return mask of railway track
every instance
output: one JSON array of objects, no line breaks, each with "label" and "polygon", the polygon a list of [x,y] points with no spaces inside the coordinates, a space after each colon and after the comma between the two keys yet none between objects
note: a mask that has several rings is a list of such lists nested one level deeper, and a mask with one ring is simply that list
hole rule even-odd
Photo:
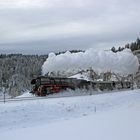
[{"label": "railway track", "polygon": [[95,95],[100,94],[115,93],[113,92],[127,91],[131,89],[125,89],[123,90],[119,90],[115,91],[117,90],[111,91],[97,92],[89,92],[85,93],[87,92],[81,94],[77,93],[76,95],[76,93],[71,95],[69,94],[66,95],[64,94],[59,95],[61,94],[54,94],[42,97],[36,97],[38,96],[30,97],[26,97],[12,98],[5,98],[5,102],[4,99],[0,99],[0,103],[14,102],[23,101],[35,100],[50,99],[56,98],[71,97],[84,96]]},{"label": "railway track", "polygon": [[54,96],[56,95],[52,96],[54,95],[50,96],[38,97],[27,97],[13,98],[6,98],[4,102],[4,100],[5,99],[0,99],[0,103],[2,103],[3,101],[3,103],[6,102],[4,103],[9,102],[23,101],[34,100],[47,99],[58,98],[69,97],[82,96],[86,96],[91,94],[78,94],[80,95],[76,94],[74,95],[58,95]]}]

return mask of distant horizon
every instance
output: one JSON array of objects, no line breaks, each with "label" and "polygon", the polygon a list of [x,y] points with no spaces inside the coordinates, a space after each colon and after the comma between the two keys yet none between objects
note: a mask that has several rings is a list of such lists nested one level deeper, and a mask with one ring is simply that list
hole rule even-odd
[{"label": "distant horizon", "polygon": [[[60,52],[64,51],[75,50],[86,50],[92,48],[92,47],[87,48],[86,46],[82,48],[78,47],[75,47],[77,46],[73,44],[72,46],[68,44],[67,45],[67,46],[59,47],[57,48],[55,44],[54,46],[49,48],[49,49],[44,45],[46,44],[41,45],[41,43],[39,44],[40,43],[35,43],[35,46],[33,42],[32,44],[30,43],[25,43],[25,45],[23,44],[0,44],[0,46],[5,46],[2,48],[0,47],[0,53],[4,53],[8,54],[12,53],[16,53],[31,54],[44,54],[52,52],[55,52],[56,53],[60,51]],[[102,48],[96,48],[95,46],[95,50],[107,50],[111,49],[114,45],[113,46],[109,46]],[[119,45],[114,47],[119,48],[117,47],[122,46],[130,42],[125,43],[124,41],[121,46],[119,43]],[[68,42],[64,42],[65,45]],[[68,50],[67,48],[68,47]]]},{"label": "distant horizon", "polygon": [[[55,49],[49,50],[43,46],[42,47],[44,48],[41,48],[41,46],[39,47],[38,48],[35,44],[36,49],[32,49],[32,47],[28,47],[28,44],[27,47],[26,46],[26,44],[23,48],[23,49],[20,49],[22,45],[21,46],[19,45],[20,46],[18,50],[16,49],[11,48],[7,49],[5,46],[6,49],[2,48],[0,48],[0,54],[16,54],[31,55],[46,55],[52,52],[56,53],[70,51],[75,50],[79,50],[86,51],[87,49],[91,49],[89,48],[82,49],[80,48],[75,49],[74,47],[70,49],[67,49],[67,50],[64,48],[65,49],[61,48],[60,49],[60,50]],[[136,41],[137,38],[140,38],[138,37],[136,37],[135,40],[133,40],[130,42],[123,43],[123,45],[114,46],[103,48],[97,49],[99,48],[95,48],[95,50],[99,51],[100,50],[111,50],[112,47],[115,47],[116,49],[120,47],[125,47],[126,44],[129,44]],[[13,47],[13,45],[9,44],[10,45]],[[15,45],[18,46],[18,44]],[[26,49],[24,49],[25,47]]]}]

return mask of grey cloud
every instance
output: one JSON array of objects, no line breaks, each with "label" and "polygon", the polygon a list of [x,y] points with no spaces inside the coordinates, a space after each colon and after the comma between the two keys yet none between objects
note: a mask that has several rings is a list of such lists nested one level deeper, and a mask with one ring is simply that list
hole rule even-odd
[{"label": "grey cloud", "polygon": [[47,0],[49,1],[41,0],[36,0],[35,3],[37,4],[31,4],[32,0],[28,0],[24,1],[27,5],[23,7],[18,3],[16,4],[17,0],[14,0],[15,4],[15,8],[11,3],[11,9],[9,3],[6,8],[6,2],[5,4],[5,8],[0,8],[0,20],[1,18],[0,27],[1,25],[0,34],[0,51],[2,52],[7,50],[16,52],[33,52],[29,48],[30,46],[34,47],[34,53],[38,51],[38,47],[40,47],[40,53],[46,51],[46,52],[63,50],[76,48],[79,49],[84,49],[92,47],[97,48],[95,49],[101,48],[103,49],[112,47],[112,45],[118,46],[133,40],[139,35],[140,16],[139,13],[140,11],[139,6],[140,2],[137,0],[111,0],[104,1],[98,0],[87,0],[86,2],[83,0],[75,0],[70,1],[62,0]]}]

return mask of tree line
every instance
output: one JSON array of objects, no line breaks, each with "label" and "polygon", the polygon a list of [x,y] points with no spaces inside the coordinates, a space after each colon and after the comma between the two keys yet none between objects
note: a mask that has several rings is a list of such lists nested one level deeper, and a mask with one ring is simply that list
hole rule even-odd
[{"label": "tree line", "polygon": [[46,60],[47,56],[48,55],[40,55],[42,56],[35,55],[31,55],[13,54],[5,55],[7,54],[1,54],[0,57],[0,80],[0,90],[1,92],[5,92],[12,96],[16,96],[21,94],[23,92],[27,90],[30,90],[30,80],[35,77],[41,75],[41,67],[45,60]]},{"label": "tree line", "polygon": [[126,48],[131,49],[132,52],[138,50],[140,50],[140,39],[138,38],[137,37],[136,41],[135,41],[131,43],[127,43],[124,47],[120,47],[116,48],[114,46],[110,49],[115,53],[123,50]]}]

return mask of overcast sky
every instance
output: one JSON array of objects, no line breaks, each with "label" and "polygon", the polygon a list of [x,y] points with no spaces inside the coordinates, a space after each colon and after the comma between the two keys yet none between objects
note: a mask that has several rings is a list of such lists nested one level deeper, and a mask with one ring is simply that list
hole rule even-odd
[{"label": "overcast sky", "polygon": [[128,42],[135,41],[138,36],[140,36],[140,0],[0,0],[0,53],[6,52],[9,53],[19,52],[26,53],[47,53],[53,51],[60,51],[74,49],[85,49],[89,48],[102,49],[108,49],[114,46],[122,46]]}]

